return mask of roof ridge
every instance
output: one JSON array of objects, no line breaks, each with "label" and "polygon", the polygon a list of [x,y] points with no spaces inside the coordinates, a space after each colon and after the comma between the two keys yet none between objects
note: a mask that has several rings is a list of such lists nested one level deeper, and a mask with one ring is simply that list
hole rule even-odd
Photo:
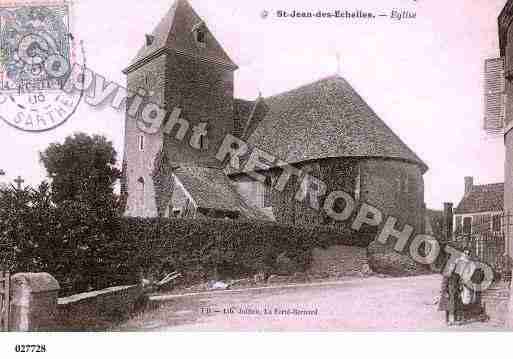
[{"label": "roof ridge", "polygon": [[503,190],[504,186],[504,182],[498,183],[493,183],[478,185],[473,185],[472,188],[469,193],[476,192],[481,192],[485,190],[494,189],[499,190]]},{"label": "roof ridge", "polygon": [[481,184],[473,185],[473,187],[491,186],[496,185],[504,185],[504,182],[493,182],[495,183]]}]

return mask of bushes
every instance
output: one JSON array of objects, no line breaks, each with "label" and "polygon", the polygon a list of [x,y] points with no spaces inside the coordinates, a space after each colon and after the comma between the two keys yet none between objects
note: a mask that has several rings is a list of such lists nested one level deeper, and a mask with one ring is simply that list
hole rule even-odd
[{"label": "bushes", "polygon": [[115,209],[101,208],[92,208],[83,202],[71,201],[64,201],[57,206],[52,203],[48,185],[43,183],[37,190],[28,189],[22,190],[9,189],[0,191],[0,242],[7,244],[2,247],[2,258],[12,258],[10,269],[15,272],[47,272],[55,276],[63,289],[63,294],[75,293],[91,289],[107,287],[112,281],[112,265],[115,261],[105,260],[109,258],[116,258],[118,249],[114,238],[119,233],[120,223],[116,215]]},{"label": "bushes", "polygon": [[314,226],[304,227],[292,227],[269,222],[243,222],[219,220],[155,219],[119,218],[115,207],[92,208],[86,202],[64,201],[57,206],[51,201],[48,185],[44,184],[37,190],[7,190],[0,194],[0,239],[2,243],[8,243],[15,258],[14,272],[48,272],[58,280],[62,289],[61,295],[68,295],[89,290],[97,290],[112,286],[136,283],[142,277],[159,279],[165,274],[179,269],[188,284],[211,278],[219,279],[247,275],[259,272],[273,273],[277,271],[277,258],[281,253],[289,259],[299,271],[306,270],[310,264],[312,248],[339,244],[365,246],[372,240],[373,234],[357,234],[329,227]]},{"label": "bushes", "polygon": [[125,245],[122,256],[130,260],[126,267],[142,269],[145,276],[160,276],[165,271],[180,270],[189,282],[208,279],[209,276],[230,277],[251,274],[258,272],[272,272],[276,270],[278,256],[283,253],[296,265],[298,270],[303,271],[309,267],[311,260],[311,249],[318,247],[324,248],[337,244],[367,246],[371,239],[371,235],[355,235],[349,231],[341,232],[331,227],[321,226],[294,227],[267,222],[238,222],[219,220],[151,219],[128,218],[122,220],[121,240]]}]

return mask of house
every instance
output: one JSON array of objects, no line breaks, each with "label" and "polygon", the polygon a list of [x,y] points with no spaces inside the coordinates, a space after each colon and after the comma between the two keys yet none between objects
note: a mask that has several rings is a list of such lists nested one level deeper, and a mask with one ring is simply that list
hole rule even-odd
[{"label": "house", "polygon": [[473,177],[465,177],[465,191],[462,199],[454,211],[454,217],[453,228],[456,236],[463,234],[480,233],[491,233],[500,234],[502,231],[502,222],[504,207],[504,183],[497,183],[481,185],[474,185],[473,181]]},{"label": "house", "polygon": [[[504,116],[503,130],[505,149],[505,164],[504,193],[504,213],[508,218],[513,212],[513,118],[513,103],[507,99],[513,98],[513,26],[513,0],[508,0],[500,14],[498,19],[499,31],[500,56],[504,59],[504,94],[503,99],[505,111]],[[505,233],[509,257],[513,257],[513,231],[506,228]]]},{"label": "house", "polygon": [[[228,167],[214,156],[228,133],[247,141],[250,147],[265,151],[326,183],[327,191],[344,190],[353,195],[357,201],[364,201],[397,218],[400,223],[412,225],[419,230],[423,230],[425,214],[423,176],[428,167],[377,115],[347,81],[336,74],[277,95],[250,100],[234,98],[234,73],[238,67],[186,0],[178,0],[144,42],[136,57],[124,71],[127,76],[128,88],[133,91],[144,90],[151,101],[155,102],[189,122],[188,128],[198,132],[179,133],[185,128],[181,122],[163,125],[172,127],[171,131],[148,135],[138,130],[134,120],[127,115],[125,123],[125,140],[122,190],[127,196],[126,215],[144,217],[206,217],[276,221],[291,224],[309,223],[330,224],[330,219],[321,211],[315,211],[294,199],[296,192],[309,189],[300,187],[301,181],[291,181],[282,193],[272,189],[283,168],[274,167],[260,173],[266,176],[263,184],[242,170]],[[195,136],[198,146],[189,146]]]}]

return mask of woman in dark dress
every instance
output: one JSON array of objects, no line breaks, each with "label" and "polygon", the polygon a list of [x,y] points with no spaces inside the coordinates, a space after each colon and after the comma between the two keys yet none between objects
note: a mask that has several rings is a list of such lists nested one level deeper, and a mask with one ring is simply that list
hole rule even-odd
[{"label": "woman in dark dress", "polygon": [[438,310],[441,311],[445,311],[446,316],[446,323],[449,325],[453,325],[456,321],[461,320],[461,309],[460,290],[459,292],[460,284],[460,278],[458,274],[453,271],[450,276],[443,276],[442,281],[442,287]]}]

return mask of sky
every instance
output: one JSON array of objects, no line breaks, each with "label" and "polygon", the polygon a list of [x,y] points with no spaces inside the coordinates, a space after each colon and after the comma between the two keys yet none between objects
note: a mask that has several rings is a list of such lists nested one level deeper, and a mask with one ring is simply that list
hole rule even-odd
[{"label": "sky", "polygon": [[[482,132],[483,104],[483,70],[485,58],[498,56],[497,17],[507,0],[347,0],[343,1],[263,0],[256,2],[243,2],[239,0],[190,0],[191,4],[231,57],[240,67],[236,74],[235,96],[254,100],[260,91],[264,97],[286,91],[336,73],[347,79],[373,109],[429,166],[425,178],[425,200],[429,208],[440,209],[443,202],[458,203],[463,195],[464,176],[472,176],[477,184],[502,182],[504,177],[504,150],[502,137],[491,137]],[[88,67],[112,81],[125,86],[127,78],[121,73],[144,43],[144,34],[150,33],[172,4],[173,0],[74,0],[71,30],[78,41],[83,41]],[[28,133],[15,129],[0,121],[0,168],[6,172],[0,182],[9,182],[19,175],[25,179],[25,185],[37,185],[46,175],[38,156],[51,142],[60,142],[75,132],[102,134],[114,143],[120,164],[122,159],[124,115],[109,108],[92,108],[83,103],[70,120],[52,131],[41,133]],[[393,20],[387,17],[365,20],[294,18],[277,18],[276,11],[332,11],[336,9],[372,11],[388,14],[394,10],[416,12],[416,19]],[[265,9],[270,13],[265,19],[261,15]]]}]

